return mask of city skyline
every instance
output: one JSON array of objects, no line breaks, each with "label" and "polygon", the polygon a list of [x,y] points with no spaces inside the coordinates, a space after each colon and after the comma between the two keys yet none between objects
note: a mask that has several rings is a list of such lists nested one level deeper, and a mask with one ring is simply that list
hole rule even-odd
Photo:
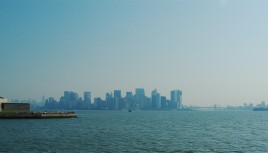
[{"label": "city skyline", "polygon": [[119,89],[124,92],[140,87],[146,89],[146,95],[150,95],[151,90],[156,88],[159,93],[168,96],[169,90],[179,88],[184,92],[183,99],[185,105],[210,106],[216,104],[224,106],[229,105],[239,105],[243,103],[257,103],[268,100],[266,81],[268,82],[267,58],[268,21],[266,21],[268,1],[262,0],[239,0],[235,1],[225,0],[211,0],[197,1],[193,0],[141,1],[132,0],[128,1],[96,1],[71,0],[61,1],[15,1],[1,0],[0,5],[0,51],[1,55],[0,66],[1,71],[0,80],[0,96],[10,99],[33,99],[40,100],[43,95],[52,96],[59,99],[63,91],[68,90],[75,91],[81,94],[85,91],[90,91],[95,97],[104,97],[103,93]]},{"label": "city skyline", "polygon": [[[182,99],[182,91],[178,90],[174,90],[170,91],[170,98],[163,96],[155,89],[152,91],[150,96],[146,95],[144,88],[136,88],[134,93],[130,92],[123,94],[121,90],[114,90],[111,92],[105,94],[105,98],[95,97],[91,97],[91,91],[85,91],[83,96],[79,96],[79,94],[73,91],[64,91],[64,95],[60,97],[60,100],[56,100],[53,96],[46,99],[44,97],[42,103],[38,105],[38,103],[34,102],[34,106],[32,106],[32,109],[56,110],[122,110],[126,109],[130,110],[134,109],[147,110],[186,110],[183,106]],[[15,102],[19,102],[18,100]]]},{"label": "city skyline", "polygon": [[[122,110],[129,109],[154,110],[183,110],[187,111],[194,110],[212,111],[231,110],[243,110],[264,109],[268,108],[265,101],[260,102],[255,104],[251,103],[245,103],[238,105],[222,105],[214,104],[209,106],[199,105],[187,105],[183,104],[182,97],[182,90],[171,90],[169,96],[162,95],[156,88],[151,91],[149,95],[145,94],[145,88],[136,88],[135,92],[131,91],[123,92],[117,89],[109,92],[105,93],[105,97],[95,97],[90,95],[92,95],[90,91],[84,91],[82,95],[74,91],[64,91],[62,96],[58,99],[52,96],[45,97],[43,94],[42,101],[37,101],[33,99],[22,99],[24,100],[16,99],[12,99],[11,102],[20,103],[30,103],[32,110]],[[101,103],[100,107],[97,103]],[[63,104],[67,102],[68,104]],[[7,99],[3,99],[7,101]],[[107,105],[110,103],[111,105]],[[117,105],[114,104],[117,103]]]},{"label": "city skyline", "polygon": [[[155,91],[158,93],[156,94],[160,94],[162,92],[158,92],[157,88],[155,88],[150,91],[139,87],[140,88],[136,88],[133,90],[129,90],[123,91],[120,89],[114,89],[110,91],[104,93],[100,96],[95,95],[95,97],[90,90],[79,92],[72,90],[66,90],[62,92],[65,94],[65,92],[72,92],[76,93],[84,100],[86,99],[91,101],[91,102],[96,98],[106,99],[107,98],[107,94],[109,94],[113,97],[117,97],[118,95],[122,96],[120,98],[129,96],[127,95],[130,94],[135,94],[145,96],[150,96]],[[19,101],[28,100],[33,100],[37,102],[43,102],[48,99],[51,98],[55,99],[56,100],[60,100],[60,99],[62,96],[56,97],[52,95],[47,95],[43,94],[40,98],[36,99],[32,99],[31,97],[23,99],[14,98],[9,100],[13,101],[15,100]],[[181,96],[182,92],[182,91],[177,89],[175,90],[170,90],[168,95],[158,95],[161,96],[170,97],[171,100],[171,93],[175,91],[179,91]],[[5,98],[4,96],[3,98]]]}]

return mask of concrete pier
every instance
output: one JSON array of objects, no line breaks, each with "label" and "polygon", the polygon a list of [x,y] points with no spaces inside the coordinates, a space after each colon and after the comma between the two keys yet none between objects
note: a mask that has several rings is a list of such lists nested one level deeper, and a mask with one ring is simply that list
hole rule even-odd
[{"label": "concrete pier", "polygon": [[44,111],[46,112],[0,112],[0,119],[45,119],[62,118],[75,118],[78,116],[74,113],[76,112],[48,112]]}]

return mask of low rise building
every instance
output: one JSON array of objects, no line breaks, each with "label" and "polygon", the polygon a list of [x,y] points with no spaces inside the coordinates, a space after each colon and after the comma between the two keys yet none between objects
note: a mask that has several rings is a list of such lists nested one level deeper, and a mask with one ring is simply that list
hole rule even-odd
[{"label": "low rise building", "polygon": [[28,103],[11,103],[7,101],[9,100],[2,98],[4,97],[0,97],[0,112],[29,112],[30,110],[30,104]]},{"label": "low rise building", "polygon": [[2,110],[2,103],[7,103],[8,101],[8,100],[2,97],[0,97],[0,113]]},{"label": "low rise building", "polygon": [[1,106],[1,111],[4,112],[29,112],[30,110],[30,104],[28,103],[2,103]]}]

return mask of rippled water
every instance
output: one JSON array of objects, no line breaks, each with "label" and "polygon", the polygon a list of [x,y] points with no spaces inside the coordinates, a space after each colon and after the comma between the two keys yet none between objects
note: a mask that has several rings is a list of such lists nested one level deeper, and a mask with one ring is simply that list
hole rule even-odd
[{"label": "rippled water", "polygon": [[131,113],[122,111],[77,111],[79,118],[71,119],[16,120],[0,120],[1,137],[0,148],[0,152],[82,152],[175,152],[268,152],[268,112],[253,112],[249,111],[231,112],[188,112],[166,111],[136,111]]}]

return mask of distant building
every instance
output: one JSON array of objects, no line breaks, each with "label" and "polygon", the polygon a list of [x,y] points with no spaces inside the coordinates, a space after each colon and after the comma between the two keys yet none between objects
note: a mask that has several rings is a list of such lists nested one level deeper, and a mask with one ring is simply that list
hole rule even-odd
[{"label": "distant building", "polygon": [[112,110],[115,109],[115,105],[113,99],[113,94],[111,93],[106,93],[106,101],[108,109]]},{"label": "distant building", "polygon": [[87,91],[88,92],[84,92],[84,102],[87,104],[91,104],[91,92]]},{"label": "distant building", "polygon": [[126,97],[133,97],[133,96],[132,92],[126,92]]},{"label": "distant building", "polygon": [[159,93],[158,94],[157,89],[156,89],[154,90],[153,90],[151,94],[152,106],[153,109],[160,109],[161,107],[161,97]]},{"label": "distant building", "polygon": [[54,97],[49,97],[48,101],[50,102],[55,101],[56,101]]},{"label": "distant building", "polygon": [[112,100],[113,98],[113,97],[112,93],[106,93],[106,101]]},{"label": "distant building", "polygon": [[171,104],[172,109],[182,109],[182,91],[178,90],[172,90],[171,93],[170,102],[170,106]]},{"label": "distant building", "polygon": [[150,97],[145,97],[145,102],[144,109],[152,109],[152,102]]},{"label": "distant building", "polygon": [[105,101],[103,101],[99,96],[98,98],[94,98],[94,105],[95,109],[101,109],[102,110],[107,109],[106,104],[105,106]]},{"label": "distant building", "polygon": [[82,99],[77,93],[70,91],[64,91],[64,96],[60,98],[59,110],[60,109],[70,110],[75,109],[82,109],[83,107],[83,103]]},{"label": "distant building", "polygon": [[114,98],[121,98],[122,97],[121,94],[121,90],[114,90]]},{"label": "distant building", "polygon": [[142,97],[146,96],[145,95],[145,91],[144,88],[136,88],[135,92],[135,96]]},{"label": "distant building", "polygon": [[44,109],[47,110],[57,110],[59,107],[60,103],[57,102],[53,97],[49,97],[46,101],[44,105]]},{"label": "distant building", "polygon": [[98,104],[99,98],[94,98],[94,102],[93,105],[94,103],[94,108],[98,109],[96,108],[98,108]]},{"label": "distant building", "polygon": [[66,101],[70,100],[70,92],[68,91],[64,91],[64,98]]},{"label": "distant building", "polygon": [[115,108],[116,110],[120,109],[121,98],[122,98],[121,94],[121,90],[114,90],[114,96],[115,104]]},{"label": "distant building", "polygon": [[161,96],[161,108],[165,109],[166,107],[167,109],[167,100],[165,96]]},{"label": "distant building", "polygon": [[142,109],[146,106],[147,106],[146,101],[145,91],[144,88],[136,88],[135,93],[134,100],[135,98],[134,106],[135,108]]},{"label": "distant building", "polygon": [[128,109],[135,107],[133,105],[133,103],[134,97],[132,93],[133,92],[126,92],[126,97],[124,98],[125,108]]},{"label": "distant building", "polygon": [[79,95],[76,93],[71,91],[70,94],[70,100],[74,102],[77,102],[79,99]]}]

